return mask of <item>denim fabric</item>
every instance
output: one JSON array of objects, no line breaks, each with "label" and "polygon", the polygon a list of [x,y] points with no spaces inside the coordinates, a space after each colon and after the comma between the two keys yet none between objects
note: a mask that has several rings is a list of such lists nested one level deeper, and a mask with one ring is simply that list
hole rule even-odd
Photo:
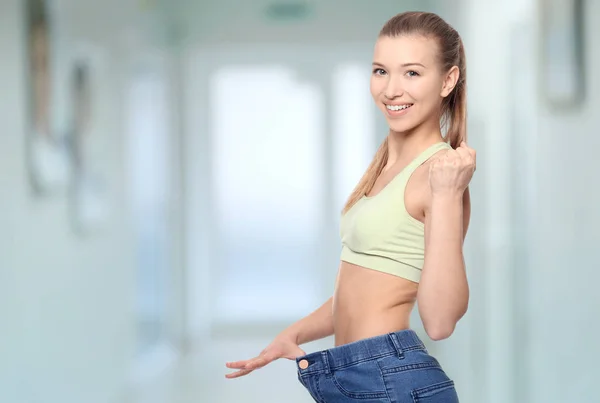
[{"label": "denim fabric", "polygon": [[446,374],[437,360],[428,353],[423,343],[413,330],[404,330],[354,342],[322,351],[311,353],[296,359],[299,380],[306,388],[317,403],[361,402],[366,403],[455,403],[459,402],[454,383]]}]

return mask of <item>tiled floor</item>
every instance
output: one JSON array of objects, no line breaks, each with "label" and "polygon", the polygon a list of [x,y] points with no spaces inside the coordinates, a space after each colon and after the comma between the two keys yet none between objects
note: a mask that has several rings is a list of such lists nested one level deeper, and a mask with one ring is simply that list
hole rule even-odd
[{"label": "tiled floor", "polygon": [[[295,362],[287,360],[279,360],[245,377],[232,380],[223,377],[229,371],[223,364],[227,361],[241,359],[252,356],[264,348],[268,340],[254,339],[250,341],[239,341],[229,339],[213,342],[202,351],[186,356],[169,372],[141,390],[137,391],[128,399],[127,403],[275,403],[309,403],[314,402],[297,380]],[[332,341],[327,339],[303,347],[308,352],[318,349],[330,347]]]}]

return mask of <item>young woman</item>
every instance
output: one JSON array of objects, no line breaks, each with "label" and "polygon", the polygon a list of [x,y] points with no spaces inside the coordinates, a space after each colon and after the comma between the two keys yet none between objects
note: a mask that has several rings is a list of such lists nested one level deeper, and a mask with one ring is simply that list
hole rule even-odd
[{"label": "young woman", "polygon": [[[469,183],[475,170],[475,152],[466,145],[466,61],[462,41],[458,33],[436,14],[421,12],[407,12],[395,16],[383,26],[375,46],[371,87],[372,97],[389,124],[389,133],[343,209],[341,221],[341,260],[334,295],[316,311],[286,329],[257,357],[247,360],[227,363],[227,367],[239,370],[225,376],[232,378],[243,376],[279,358],[295,359],[298,369],[298,378],[317,402],[326,403],[359,401],[366,403],[383,402],[459,402],[454,384],[409,325],[410,313],[416,302],[427,335],[434,341],[449,337],[467,310],[469,294],[462,249],[470,217]],[[298,346],[331,335],[335,335],[335,348],[307,354]]]}]

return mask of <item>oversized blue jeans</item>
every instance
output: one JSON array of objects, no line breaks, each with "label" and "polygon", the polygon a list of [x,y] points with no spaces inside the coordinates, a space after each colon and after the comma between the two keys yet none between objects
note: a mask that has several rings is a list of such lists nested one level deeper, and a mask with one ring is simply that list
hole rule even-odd
[{"label": "oversized blue jeans", "polygon": [[296,359],[299,380],[306,388],[317,403],[348,403],[352,402],[373,403],[455,403],[459,402],[454,383],[446,374],[437,360],[428,353],[423,343],[413,330],[403,330],[346,344],[322,351],[311,353]]}]

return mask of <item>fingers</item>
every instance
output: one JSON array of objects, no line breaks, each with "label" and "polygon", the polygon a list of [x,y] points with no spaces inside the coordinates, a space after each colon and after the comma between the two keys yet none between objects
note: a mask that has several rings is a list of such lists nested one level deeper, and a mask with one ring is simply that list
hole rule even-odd
[{"label": "fingers", "polygon": [[234,379],[248,374],[252,372],[252,370],[246,368],[247,364],[252,360],[240,360],[242,361],[228,362],[226,363],[226,367],[233,369],[238,369],[240,370],[232,373],[230,373],[225,375],[226,378],[230,379]]},{"label": "fingers", "polygon": [[460,157],[467,165],[471,165],[475,166],[476,164],[476,151],[468,146],[463,140],[460,145],[455,151],[456,155]]},{"label": "fingers", "polygon": [[306,355],[305,351],[300,348],[295,344],[290,342],[287,342],[283,344],[279,343],[273,347],[271,346],[262,351],[258,356],[251,359],[231,362],[226,363],[226,368],[237,369],[238,371],[228,374],[226,374],[226,378],[231,379],[247,375],[255,370],[263,367],[279,358],[287,358],[291,360],[296,359],[296,357]]},{"label": "fingers", "polygon": [[474,151],[472,152],[468,149],[461,147],[459,147],[459,148],[455,150],[457,158],[455,160],[460,161],[461,165],[474,165],[475,163],[475,158]]},{"label": "fingers", "polygon": [[464,152],[468,153],[474,160],[476,156],[476,151],[468,146],[466,142],[464,141],[462,141],[460,145],[457,149],[457,151]]},{"label": "fingers", "polygon": [[467,146],[466,142],[463,141],[457,149],[450,149],[443,153],[439,153],[439,158],[435,158],[431,161],[429,169],[431,175],[435,172],[447,171],[448,172],[454,171],[467,172],[475,172],[476,168],[476,155],[475,151]]},{"label": "fingers", "polygon": [[231,362],[227,362],[226,365],[228,368],[237,369],[244,369],[249,361],[252,361],[250,360],[240,360],[242,361]]},{"label": "fingers", "polygon": [[242,376],[244,376],[252,372],[252,370],[248,370],[244,369],[233,373],[227,374],[224,376],[228,379],[233,379],[238,378]]},{"label": "fingers", "polygon": [[272,361],[273,361],[273,358],[265,354],[255,358],[251,360],[245,365],[245,369],[253,370],[256,369],[263,367]]},{"label": "fingers", "polygon": [[234,369],[242,369],[240,370],[247,369],[252,370],[264,366],[270,362],[270,360],[266,359],[265,356],[260,356],[252,359],[226,363],[226,367]]},{"label": "fingers", "polygon": [[226,374],[226,378],[231,379],[237,378],[248,374],[255,370],[263,367],[274,360],[272,357],[266,354],[264,354],[259,356],[252,359],[232,362],[226,362],[226,368],[236,369],[240,370],[229,374]]}]

